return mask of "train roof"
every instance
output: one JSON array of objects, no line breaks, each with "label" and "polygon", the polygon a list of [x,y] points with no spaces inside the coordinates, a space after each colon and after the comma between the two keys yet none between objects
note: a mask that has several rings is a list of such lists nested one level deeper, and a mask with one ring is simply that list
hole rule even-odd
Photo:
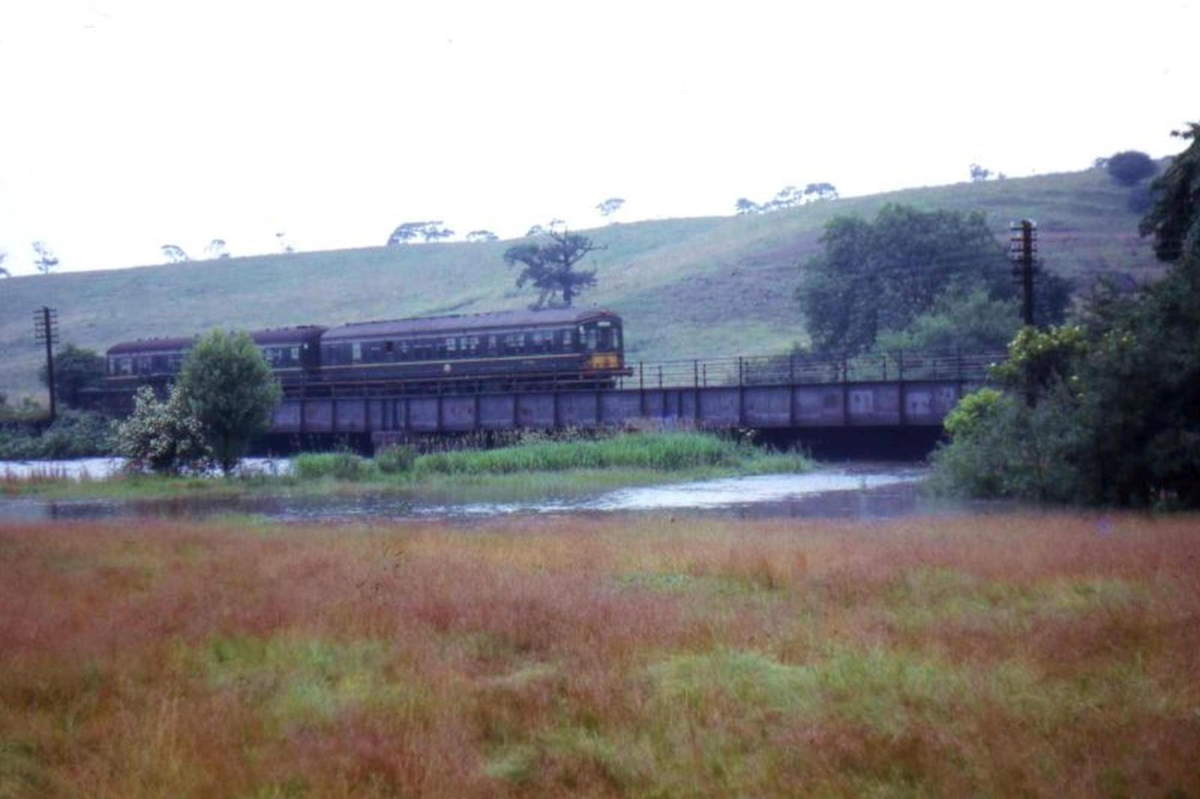
[{"label": "train roof", "polygon": [[467,332],[478,332],[487,330],[572,325],[603,318],[618,319],[615,313],[600,309],[546,309],[496,312],[372,321],[346,324],[329,330],[322,337],[323,342],[355,339],[365,337],[378,337]]},{"label": "train roof", "polygon": [[[199,336],[190,337],[169,337],[142,339],[119,343],[106,350],[109,356],[117,355],[148,354],[183,351],[192,347]],[[307,325],[301,326],[250,331],[251,339],[258,345],[289,345],[316,341],[326,329],[324,326]]]}]

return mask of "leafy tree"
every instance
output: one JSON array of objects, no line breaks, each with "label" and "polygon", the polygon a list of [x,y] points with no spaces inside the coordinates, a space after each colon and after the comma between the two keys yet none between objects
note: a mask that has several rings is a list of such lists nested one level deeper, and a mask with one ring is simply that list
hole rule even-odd
[{"label": "leafy tree", "polygon": [[32,248],[35,252],[35,256],[34,264],[38,272],[47,275],[59,264],[59,260],[50,247],[43,241],[39,241],[32,242]]},{"label": "leafy tree", "polygon": [[832,183],[825,182],[807,184],[803,193],[806,202],[813,201],[829,200],[838,198],[838,193],[836,188]]},{"label": "leafy tree", "polygon": [[757,213],[761,210],[759,205],[747,198],[743,197],[737,200],[735,204],[736,211],[738,215],[745,215]]},{"label": "leafy tree", "polygon": [[427,226],[422,232],[422,236],[427,243],[449,238],[454,237],[455,233],[453,230],[441,226],[441,222],[434,222]]},{"label": "leafy tree", "polygon": [[588,237],[564,231],[547,230],[539,241],[517,245],[508,249],[503,256],[509,266],[520,264],[523,268],[515,282],[519,288],[530,282],[541,293],[532,307],[541,308],[557,294],[561,296],[561,306],[570,307],[577,294],[596,283],[595,270],[576,270],[575,266],[588,254],[604,248],[593,243]]},{"label": "leafy tree", "polygon": [[1106,160],[1105,167],[1110,177],[1120,185],[1128,187],[1134,186],[1155,174],[1157,167],[1153,159],[1145,153],[1138,151],[1123,151],[1115,154]]},{"label": "leafy tree", "polygon": [[466,241],[473,243],[497,241],[499,237],[492,231],[484,229],[471,231],[466,234]]},{"label": "leafy tree", "polygon": [[176,474],[189,471],[205,471],[212,462],[212,451],[208,443],[203,425],[192,413],[179,385],[175,384],[167,401],[159,401],[150,386],[141,386],[134,397],[135,407],[133,414],[118,427],[116,435],[116,452],[128,459],[127,469],[138,472],[149,470],[159,473]]},{"label": "leafy tree", "polygon": [[228,333],[216,330],[200,338],[186,355],[177,383],[187,409],[201,423],[207,441],[219,466],[227,473],[235,466],[252,439],[269,429],[274,409],[281,399],[281,389],[261,352],[246,332]]},{"label": "leafy tree", "polygon": [[814,347],[821,352],[853,354],[870,348],[883,331],[905,332],[919,316],[932,310],[941,296],[981,289],[989,300],[1008,300],[1017,294],[1004,253],[980,213],[967,215],[946,211],[926,212],[895,204],[883,207],[872,222],[844,215],[828,221],[821,239],[823,253],[810,262],[797,294],[805,313]]},{"label": "leafy tree", "polygon": [[1158,202],[1144,218],[1139,228],[1142,236],[1153,236],[1155,253],[1160,260],[1171,263],[1177,262],[1187,253],[1196,254],[1200,249],[1200,145],[1200,123],[1191,123],[1188,130],[1172,132],[1174,136],[1191,141],[1191,145],[1182,153],[1174,158],[1163,175],[1153,182],[1152,187],[1158,197]]},{"label": "leafy tree", "polygon": [[[86,389],[98,386],[104,379],[106,368],[104,356],[92,350],[68,344],[54,357],[56,396],[66,407],[79,408],[82,392]],[[39,367],[39,380],[43,386],[48,385],[46,365]]]},{"label": "leafy tree", "polygon": [[0,278],[5,278],[11,276],[7,269],[3,267],[3,262],[7,259],[8,253],[4,251],[0,251]]},{"label": "leafy tree", "polygon": [[525,235],[526,238],[531,238],[544,235],[546,232],[546,228],[539,224],[535,224],[528,229]]},{"label": "leafy tree", "polygon": [[186,262],[191,260],[185,251],[179,246],[171,244],[161,246],[162,254],[172,263],[177,263]]},{"label": "leafy tree", "polygon": [[394,229],[388,240],[387,245],[392,246],[408,243],[420,237],[429,242],[452,237],[455,232],[443,227],[442,221],[438,220],[430,221],[416,221],[402,223]]},{"label": "leafy tree", "polygon": [[972,163],[969,168],[970,176],[972,182],[982,182],[987,180],[992,175],[991,170],[985,168],[978,164]]},{"label": "leafy tree", "polygon": [[601,215],[606,218],[612,217],[625,203],[625,199],[613,197],[605,200],[595,206]]},{"label": "leafy tree", "polygon": [[220,238],[216,238],[211,240],[205,249],[206,256],[210,259],[226,259],[231,257],[228,251],[226,241]]},{"label": "leafy tree", "polygon": [[288,254],[294,253],[295,249],[286,232],[280,231],[275,234],[276,239],[281,252]]},{"label": "leafy tree", "polygon": [[902,350],[933,352],[951,352],[957,350],[970,353],[1002,352],[1020,328],[1019,306],[1015,298],[993,299],[981,285],[943,293],[937,297],[931,310],[914,318],[913,322],[903,331],[883,331],[878,337],[875,348],[888,352]]}]

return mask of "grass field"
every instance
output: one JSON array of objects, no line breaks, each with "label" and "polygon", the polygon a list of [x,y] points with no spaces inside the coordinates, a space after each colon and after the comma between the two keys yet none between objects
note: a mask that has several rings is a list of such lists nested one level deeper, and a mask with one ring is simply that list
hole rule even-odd
[{"label": "grass field", "polygon": [[0,527],[0,793],[1,797],[770,796],[1197,796],[1200,792],[1200,542],[1197,518],[1036,514],[871,523],[748,522],[651,517],[511,519],[469,526],[426,523],[395,526],[281,527],[252,522],[68,524]]},{"label": "grass field", "polygon": [[[1101,169],[1084,172],[913,190],[815,204],[758,216],[666,220],[616,225],[587,232],[605,247],[589,262],[598,269],[598,287],[584,296],[583,303],[608,306],[625,317],[628,356],[634,361],[773,353],[806,339],[804,324],[793,296],[801,263],[816,252],[822,226],[834,214],[872,215],[886,202],[904,202],[923,209],[982,210],[1003,242],[1010,220],[1033,216],[1041,226],[1040,253],[1047,268],[1087,283],[1098,272],[1123,271],[1146,277],[1156,272],[1151,251],[1136,235],[1137,216],[1126,209],[1127,190],[1116,187]],[[0,282],[0,391],[15,397],[40,390],[35,377],[41,354],[32,337],[31,311],[45,304],[59,309],[62,341],[103,350],[119,341],[140,337],[185,334],[226,326],[253,328],[311,323],[334,325],[352,321],[441,313],[489,311],[525,307],[534,297],[514,288],[515,270],[505,266],[501,256],[511,242],[459,243],[277,255],[98,272],[22,277]]]}]

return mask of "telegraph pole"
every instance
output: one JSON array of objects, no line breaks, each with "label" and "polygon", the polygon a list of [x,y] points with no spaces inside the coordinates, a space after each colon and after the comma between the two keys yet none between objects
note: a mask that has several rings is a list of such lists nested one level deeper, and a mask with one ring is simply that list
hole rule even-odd
[{"label": "telegraph pole", "polygon": [[45,341],[46,352],[47,380],[49,395],[49,412],[51,423],[56,417],[56,406],[55,383],[53,356],[53,345],[58,343],[58,322],[56,309],[45,306],[34,311],[34,328],[36,341]]},{"label": "telegraph pole", "polygon": [[1021,281],[1023,296],[1023,319],[1026,326],[1034,326],[1034,278],[1037,265],[1036,252],[1037,224],[1032,220],[1027,219],[1010,223],[1010,240],[1009,259],[1014,262],[1013,275]]}]

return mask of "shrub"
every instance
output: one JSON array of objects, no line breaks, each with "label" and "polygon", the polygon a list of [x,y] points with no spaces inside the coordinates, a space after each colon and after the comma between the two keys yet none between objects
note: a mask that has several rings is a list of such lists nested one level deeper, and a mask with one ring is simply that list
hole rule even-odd
[{"label": "shrub", "polygon": [[373,457],[375,465],[382,473],[391,474],[407,473],[412,470],[417,457],[416,449],[409,445],[386,446]]},{"label": "shrub", "polygon": [[159,401],[150,387],[142,386],[135,395],[135,412],[117,429],[116,442],[118,453],[129,459],[128,467],[132,472],[149,470],[160,473],[177,474],[182,472],[207,470],[212,460],[212,451],[206,442],[203,426],[189,411],[177,385],[166,402]]},{"label": "shrub", "polygon": [[357,481],[368,477],[371,471],[369,461],[348,451],[330,453],[307,453],[299,455],[293,460],[294,474],[304,480],[318,480],[326,477],[346,481]]},{"label": "shrub", "polygon": [[50,459],[73,458],[112,454],[115,444],[115,425],[104,416],[90,412],[71,410],[63,410],[53,423],[39,434],[32,428],[18,429],[14,431],[0,431],[0,457],[10,459]]}]

